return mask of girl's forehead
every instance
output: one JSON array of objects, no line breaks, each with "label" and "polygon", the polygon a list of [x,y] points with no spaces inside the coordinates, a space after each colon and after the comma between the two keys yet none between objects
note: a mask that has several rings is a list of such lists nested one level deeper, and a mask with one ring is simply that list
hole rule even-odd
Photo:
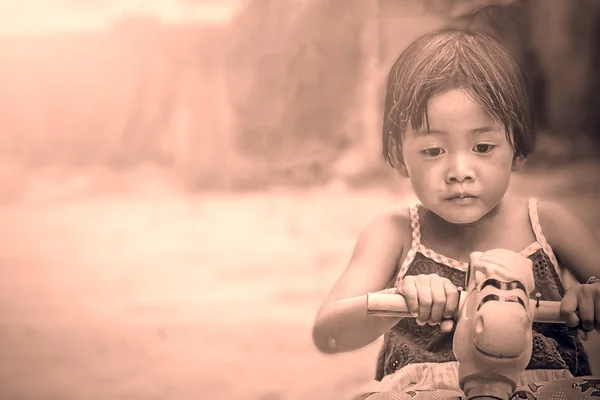
[{"label": "girl's forehead", "polygon": [[452,88],[434,94],[429,97],[426,104],[426,108],[428,112],[443,111],[448,109],[453,110],[467,107],[479,111],[484,111],[483,107],[475,100],[473,95],[465,88]]},{"label": "girl's forehead", "polygon": [[432,96],[425,106],[424,113],[423,124],[425,128],[434,129],[448,129],[454,127],[469,131],[486,127],[499,125],[498,121],[464,89],[454,89]]}]

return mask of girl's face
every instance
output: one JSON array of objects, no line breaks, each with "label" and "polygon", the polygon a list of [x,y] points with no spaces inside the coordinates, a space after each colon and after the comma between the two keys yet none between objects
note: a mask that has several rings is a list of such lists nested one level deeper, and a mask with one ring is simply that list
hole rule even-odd
[{"label": "girl's face", "polygon": [[429,100],[427,108],[427,119],[429,123],[429,131],[425,126],[421,131],[408,130],[402,144],[404,163],[400,173],[410,178],[415,193],[424,206],[448,222],[456,224],[469,224],[479,220],[500,204],[508,188],[511,172],[521,167],[524,162],[524,158],[515,158],[513,151],[506,137],[504,126],[491,118],[485,110],[470,98],[463,89],[453,89],[434,96]]}]

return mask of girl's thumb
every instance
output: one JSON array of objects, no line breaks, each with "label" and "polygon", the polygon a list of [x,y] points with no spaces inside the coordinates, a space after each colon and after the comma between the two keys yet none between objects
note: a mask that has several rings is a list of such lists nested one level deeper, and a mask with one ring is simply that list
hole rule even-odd
[{"label": "girl's thumb", "polygon": [[441,321],[440,326],[442,332],[451,332],[454,326],[454,321],[451,319],[448,319]]}]

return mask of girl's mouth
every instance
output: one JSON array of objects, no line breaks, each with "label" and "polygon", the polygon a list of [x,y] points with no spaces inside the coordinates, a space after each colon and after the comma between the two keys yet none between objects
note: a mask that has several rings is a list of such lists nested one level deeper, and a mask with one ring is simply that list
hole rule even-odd
[{"label": "girl's mouth", "polygon": [[460,195],[452,196],[447,199],[447,201],[453,202],[453,203],[461,205],[468,205],[473,204],[473,203],[476,199],[476,197],[468,194],[462,194]]},{"label": "girl's mouth", "polygon": [[469,193],[465,193],[461,192],[462,193],[454,193],[446,199],[449,200],[464,199],[471,198],[475,198],[477,197]]}]

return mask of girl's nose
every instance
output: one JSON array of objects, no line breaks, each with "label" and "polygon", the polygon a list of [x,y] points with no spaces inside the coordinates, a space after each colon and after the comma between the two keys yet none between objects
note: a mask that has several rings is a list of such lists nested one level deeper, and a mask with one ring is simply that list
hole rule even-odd
[{"label": "girl's nose", "polygon": [[473,170],[469,162],[467,157],[463,155],[456,155],[448,159],[450,163],[448,169],[446,180],[449,183],[461,183],[467,181],[471,181],[475,179],[475,175]]}]

